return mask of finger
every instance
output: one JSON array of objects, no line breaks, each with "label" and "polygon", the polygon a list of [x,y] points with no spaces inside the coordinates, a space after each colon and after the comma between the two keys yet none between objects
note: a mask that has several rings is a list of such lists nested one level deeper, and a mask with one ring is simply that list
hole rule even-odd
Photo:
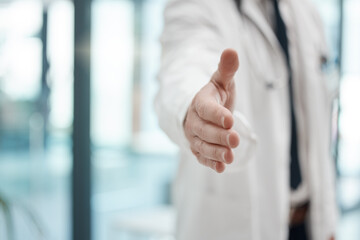
[{"label": "finger", "polygon": [[191,126],[193,134],[198,137],[202,140],[211,143],[228,147],[233,148],[237,147],[240,141],[239,136],[234,130],[230,129],[224,129],[210,123],[204,121],[198,117],[195,116],[195,120]]},{"label": "finger", "polygon": [[209,101],[205,99],[200,98],[198,102],[195,106],[195,110],[199,116],[201,118],[206,121],[208,121],[216,125],[226,129],[230,129],[233,125],[234,120],[232,115],[230,111],[226,108],[214,101]]},{"label": "finger", "polygon": [[219,173],[222,173],[225,169],[225,164],[221,162],[214,161],[210,159],[204,158],[206,157],[199,156],[197,158],[200,164],[204,165],[211,168],[212,169]]},{"label": "finger", "polygon": [[230,85],[237,70],[238,70],[239,64],[238,56],[236,51],[232,49],[227,49],[225,50],[224,50],[221,56],[220,62],[218,66],[218,70],[215,74],[213,79],[214,79],[216,83],[223,87],[225,90]]},{"label": "finger", "polygon": [[206,143],[208,142],[203,141],[197,137],[194,137],[192,144],[192,148],[194,152],[198,152],[204,157],[213,160],[226,163],[228,164],[232,163],[233,159],[233,154],[231,150],[232,149],[218,145],[212,144]]}]

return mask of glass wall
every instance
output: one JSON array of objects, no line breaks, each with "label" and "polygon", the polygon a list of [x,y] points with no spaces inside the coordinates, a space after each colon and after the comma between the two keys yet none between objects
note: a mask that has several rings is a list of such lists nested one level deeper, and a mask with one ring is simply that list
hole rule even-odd
[{"label": "glass wall", "polygon": [[360,47],[358,43],[360,42],[360,18],[359,14],[360,8],[360,2],[355,0],[344,0],[344,13],[343,44],[342,48],[343,54],[343,65],[340,98],[340,137],[339,146],[340,148],[338,166],[339,170],[339,199],[343,216],[340,228],[339,235],[343,236],[343,239],[358,239],[360,235],[360,230],[358,226],[360,225],[360,140],[360,129],[359,125],[360,117],[360,113],[358,106],[360,102],[359,94],[360,90]]},{"label": "glass wall", "polygon": [[93,191],[94,235],[96,239],[149,239],[161,235],[168,236],[166,226],[172,227],[167,218],[174,219],[173,210],[170,205],[170,185],[175,174],[176,162],[176,147],[172,145],[163,132],[159,129],[153,107],[153,101],[157,88],[156,77],[160,55],[160,48],[158,39],[162,28],[162,13],[164,5],[164,0],[135,1],[121,0],[102,0],[93,2],[92,29],[92,105],[91,132],[93,147]]},{"label": "glass wall", "polygon": [[71,1],[57,1],[47,6],[41,1],[33,0],[25,1],[1,1],[0,6],[0,204],[0,239],[69,239],[70,221],[70,197],[71,144],[73,65],[73,7]]}]

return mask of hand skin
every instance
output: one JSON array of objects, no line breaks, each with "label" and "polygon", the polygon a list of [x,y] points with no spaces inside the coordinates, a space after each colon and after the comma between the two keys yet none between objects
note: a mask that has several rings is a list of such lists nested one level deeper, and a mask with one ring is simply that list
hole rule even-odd
[{"label": "hand skin", "polygon": [[235,83],[233,78],[239,66],[238,56],[235,50],[229,49],[225,49],[221,56],[220,62],[218,66],[218,70],[214,73],[210,81],[197,93],[188,109],[184,122],[184,127],[185,135],[189,142],[191,150],[200,163],[220,173],[225,170],[225,164],[231,164],[234,158],[232,148],[238,147],[240,139],[238,133],[232,129],[234,121],[232,114],[235,97]]}]

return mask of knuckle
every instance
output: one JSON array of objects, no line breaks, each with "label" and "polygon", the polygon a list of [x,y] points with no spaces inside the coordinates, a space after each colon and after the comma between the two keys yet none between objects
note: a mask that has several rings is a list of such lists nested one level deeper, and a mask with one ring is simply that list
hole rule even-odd
[{"label": "knuckle", "polygon": [[205,152],[205,143],[203,141],[199,141],[199,153],[200,151],[203,155]]},{"label": "knuckle", "polygon": [[220,154],[219,153],[219,149],[217,147],[213,147],[212,150],[212,156],[216,158],[217,159],[219,159]]},{"label": "knuckle", "polygon": [[196,108],[198,115],[202,118],[203,118],[205,114],[206,108],[205,103],[204,105],[203,101],[199,100],[196,103]]},{"label": "knuckle", "polygon": [[198,160],[199,162],[201,158],[201,154],[197,151],[196,150],[196,149],[191,148],[191,150],[194,155]]},{"label": "knuckle", "polygon": [[195,135],[198,134],[199,126],[200,125],[195,122],[194,121],[191,125],[191,129],[189,126],[191,132],[195,133]]},{"label": "knuckle", "polygon": [[193,143],[194,146],[194,150],[195,148],[198,152],[200,149],[200,141],[196,136],[194,139],[194,145]]},{"label": "knuckle", "polygon": [[199,124],[197,127],[197,132],[199,136],[203,138],[206,137],[206,133],[205,129],[203,125]]}]

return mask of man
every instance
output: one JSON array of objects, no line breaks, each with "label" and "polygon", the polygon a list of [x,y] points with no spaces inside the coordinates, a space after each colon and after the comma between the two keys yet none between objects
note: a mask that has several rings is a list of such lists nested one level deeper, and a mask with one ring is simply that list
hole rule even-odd
[{"label": "man", "polygon": [[163,49],[162,63],[159,75],[160,87],[156,102],[160,125],[170,138],[180,146],[181,159],[174,189],[175,203],[178,209],[177,240],[211,240],[256,239],[267,240],[304,239],[327,240],[334,239],[336,224],[336,207],[334,189],[334,171],[329,149],[330,129],[330,105],[321,68],[326,56],[325,42],[319,16],[307,0],[241,0],[170,0],[165,10],[165,25],[161,40]]}]

